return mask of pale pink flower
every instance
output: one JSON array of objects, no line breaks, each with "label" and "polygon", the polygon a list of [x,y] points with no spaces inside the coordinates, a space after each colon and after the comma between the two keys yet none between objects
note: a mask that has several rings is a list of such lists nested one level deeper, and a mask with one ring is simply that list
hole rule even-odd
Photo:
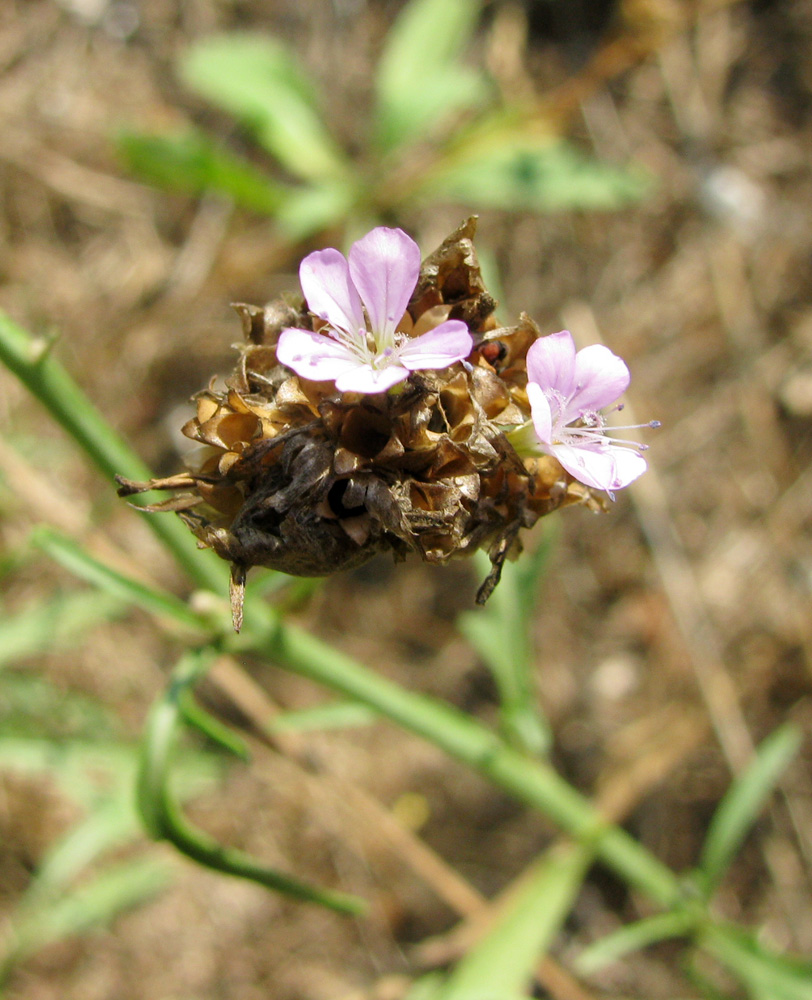
[{"label": "pale pink flower", "polygon": [[339,392],[379,393],[406,379],[411,371],[444,368],[467,357],[474,344],[465,322],[450,319],[415,338],[397,330],[419,278],[421,256],[417,244],[400,229],[376,228],[352,245],[347,258],[334,248],[311,253],[300,263],[300,282],[310,312],[327,322],[326,335],[298,328],[287,328],[280,334],[276,358],[302,377],[312,380],[333,380]]},{"label": "pale pink flower", "polygon": [[[527,353],[528,386],[527,390],[537,447],[541,452],[553,455],[574,478],[588,486],[609,492],[625,487],[646,471],[647,464],[641,453],[647,446],[637,443],[606,437],[606,421],[600,410],[613,404],[626,389],[630,380],[629,370],[623,361],[603,345],[588,346],[577,352],[571,335],[567,330],[537,339]],[[660,426],[655,420],[647,426]]]}]

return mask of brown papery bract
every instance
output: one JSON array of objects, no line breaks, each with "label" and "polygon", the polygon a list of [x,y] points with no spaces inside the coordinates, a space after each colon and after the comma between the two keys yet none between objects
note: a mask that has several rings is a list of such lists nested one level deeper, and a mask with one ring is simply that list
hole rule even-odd
[{"label": "brown papery bract", "polygon": [[370,396],[338,392],[332,382],[307,381],[276,362],[275,345],[284,327],[315,329],[320,324],[303,303],[274,302],[264,307],[237,304],[246,338],[236,367],[222,392],[210,387],[196,395],[197,413],[182,432],[205,447],[194,468],[182,475],[141,483],[119,480],[121,496],[152,489],[177,491],[174,498],[147,510],[176,510],[200,541],[232,565],[232,610],[236,627],[241,622],[244,579],[251,566],[266,566],[292,575],[321,576],[360,565],[378,552],[389,550],[399,560],[412,551],[428,562],[439,563],[484,548],[493,565],[476,598],[482,604],[497,585],[504,560],[520,552],[519,532],[555,509],[578,502],[602,510],[602,497],[576,481],[550,456],[522,460],[510,443],[505,432],[531,418],[525,390],[527,350],[541,333],[525,314],[515,326],[499,327],[494,317],[495,302],[484,287],[473,243],[476,219],[468,219],[424,262],[401,329],[423,332],[450,318],[466,322],[476,344],[469,358],[440,370],[413,372],[402,388]]}]

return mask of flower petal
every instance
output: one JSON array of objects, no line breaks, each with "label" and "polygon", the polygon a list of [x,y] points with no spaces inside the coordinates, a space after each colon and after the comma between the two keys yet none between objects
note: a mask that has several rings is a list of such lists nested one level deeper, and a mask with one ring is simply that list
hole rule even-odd
[{"label": "flower petal", "polygon": [[619,489],[628,485],[644,473],[647,469],[647,460],[637,452],[626,448],[614,447],[616,466],[616,478],[612,488]]},{"label": "flower petal", "polygon": [[375,369],[371,365],[363,364],[345,373],[336,379],[336,388],[342,392],[355,392],[367,394],[383,392],[407,378],[409,373],[406,368],[393,364],[383,368]]},{"label": "flower petal", "polygon": [[298,328],[286,328],[280,335],[276,351],[278,362],[290,368],[302,377],[315,381],[336,380],[342,375],[360,367],[363,363],[348,348],[331,337]]},{"label": "flower petal", "polygon": [[417,244],[402,230],[378,227],[351,246],[349,254],[349,272],[367,311],[371,330],[381,348],[393,345],[394,330],[404,313],[419,276],[421,257]]},{"label": "flower petal", "polygon": [[594,345],[581,349],[575,357],[574,391],[562,419],[565,424],[577,419],[584,411],[597,411],[615,402],[628,386],[630,379],[630,374],[627,365],[604,345]]},{"label": "flower petal", "polygon": [[552,414],[549,402],[540,386],[535,382],[528,382],[527,389],[527,395],[530,403],[533,425],[537,436],[540,442],[549,447],[552,443]]},{"label": "flower petal", "polygon": [[432,369],[441,369],[467,357],[473,348],[473,340],[465,323],[459,320],[448,320],[422,335],[408,340],[398,353],[400,362],[409,370]]},{"label": "flower petal", "polygon": [[360,298],[351,278],[347,259],[337,249],[329,248],[311,253],[302,260],[299,271],[300,283],[310,311],[335,327],[355,336],[366,327]]},{"label": "flower petal", "polygon": [[527,364],[528,380],[540,385],[543,390],[553,390],[565,398],[569,396],[575,385],[575,372],[576,354],[574,340],[568,330],[538,338],[530,347],[527,354]]},{"label": "flower petal", "polygon": [[577,447],[557,444],[553,446],[553,454],[561,464],[574,478],[588,486],[607,491],[623,488],[646,471],[647,464],[641,455],[626,448],[609,446],[598,448]]}]

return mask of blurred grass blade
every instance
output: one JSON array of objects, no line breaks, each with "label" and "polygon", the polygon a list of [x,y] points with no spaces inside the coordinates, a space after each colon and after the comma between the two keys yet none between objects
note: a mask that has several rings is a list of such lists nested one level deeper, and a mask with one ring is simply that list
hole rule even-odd
[{"label": "blurred grass blade", "polygon": [[291,240],[303,240],[315,233],[337,224],[343,224],[347,216],[351,216],[359,194],[358,186],[351,181],[343,179],[325,181],[305,187],[301,186],[291,189],[288,196],[276,215],[276,219],[283,233]]},{"label": "blurred grass blade", "polygon": [[276,182],[247,161],[220,147],[204,133],[198,131],[163,135],[123,131],[116,138],[117,150],[131,172],[146,182],[165,189],[197,195],[212,191],[228,196],[239,207],[274,216],[289,196],[289,188]]},{"label": "blurred grass blade", "polygon": [[170,870],[166,862],[153,858],[125,862],[103,872],[90,881],[74,888],[70,893],[26,912],[20,920],[12,922],[10,929],[10,945],[0,961],[0,981],[6,978],[14,965],[33,954],[46,945],[62,939],[77,936],[95,927],[107,924],[122,912],[144,902],[165,888],[170,877]]},{"label": "blurred grass blade", "polygon": [[209,668],[216,651],[209,649],[186,654],[178,663],[166,691],[155,703],[150,713],[145,736],[138,782],[138,805],[147,829],[154,838],[167,840],[183,853],[200,864],[222,873],[249,880],[302,901],[311,902],[346,914],[357,914],[365,910],[365,903],[357,897],[311,885],[261,864],[240,850],[224,847],[203,831],[191,824],[183,814],[169,786],[175,747],[182,723],[182,699],[191,686]]},{"label": "blurred grass blade", "polygon": [[13,662],[51,650],[63,649],[82,639],[87,631],[96,625],[119,618],[127,605],[120,597],[94,592],[83,591],[78,593],[56,595],[43,600],[33,601],[26,607],[11,616],[4,616],[0,624],[0,669]]},{"label": "blurred grass blade", "polygon": [[204,709],[197,701],[191,689],[186,688],[180,698],[180,708],[182,717],[186,725],[197,730],[217,745],[246,762],[250,761],[250,754],[244,741],[231,729]]},{"label": "blurred grass blade", "polygon": [[339,695],[365,704],[396,724],[420,736],[532,808],[536,809],[576,838],[596,832],[595,851],[598,858],[660,906],[671,907],[682,895],[681,883],[669,868],[619,826],[607,824],[596,808],[545,761],[532,759],[508,746],[488,727],[446,702],[400,686],[301,629],[282,623],[259,635],[246,630],[244,649],[252,648],[294,672],[320,684]]},{"label": "blurred grass blade", "polygon": [[651,188],[651,179],[640,170],[603,163],[580,152],[567,143],[549,138],[524,135],[519,131],[515,136],[497,136],[491,144],[474,145],[462,156],[456,159],[452,153],[429,177],[420,191],[421,196],[431,200],[443,199],[478,207],[505,210],[543,212],[574,209],[611,210],[626,206],[645,196]]},{"label": "blurred grass blade", "polygon": [[[50,352],[52,345],[44,341],[37,341],[0,311],[0,359],[26,386],[93,461],[100,470],[112,480],[117,473],[134,480],[150,479],[150,473],[147,467],[102,417],[64,369],[55,361]],[[227,568],[212,552],[200,552],[190,531],[176,518],[144,515],[150,527],[196,583],[217,593],[225,593],[227,589]]]},{"label": "blurred grass blade", "polygon": [[200,95],[239,119],[250,129],[257,139],[292,175],[317,182],[346,174],[347,167],[345,158],[325,127],[317,109],[316,95],[306,75],[300,68],[283,43],[270,37],[246,34],[210,36],[195,43],[181,61],[181,75],[185,83]]},{"label": "blurred grass blade", "polygon": [[370,725],[379,719],[379,715],[366,706],[356,702],[346,701],[336,701],[305,709],[282,712],[269,721],[267,728],[270,733],[287,732],[305,732]]},{"label": "blurred grass blade", "polygon": [[664,940],[690,935],[696,924],[696,915],[675,911],[656,915],[625,926],[588,946],[579,955],[576,961],[576,968],[579,973],[588,976],[628,954]]},{"label": "blurred grass blade", "polygon": [[[33,531],[33,539],[37,545],[59,564],[80,578],[112,596],[131,602],[149,612],[172,620],[186,629],[191,629],[197,634],[211,632],[211,624],[193,611],[182,601],[171,594],[157,589],[127,576],[90,555],[80,544],[48,527],[43,526]],[[223,627],[227,627],[224,620]]]},{"label": "blurred grass blade", "polygon": [[458,964],[443,987],[436,994],[436,1000],[492,1000],[524,995],[530,989],[535,967],[551,945],[571,909],[593,855],[591,844],[557,844],[544,854],[527,880],[517,889],[514,897],[496,917],[490,931]]},{"label": "blurred grass blade", "polygon": [[26,893],[25,906],[41,898],[53,898],[56,893],[65,890],[82,871],[105,852],[132,839],[141,833],[137,815],[129,800],[125,802],[117,796],[103,802],[85,819],[74,826],[51,848],[36,873]]},{"label": "blurred grass blade", "polygon": [[709,926],[701,936],[700,943],[734,973],[747,988],[753,1000],[812,1000],[812,962],[777,955],[770,952],[756,941],[752,936],[738,928],[729,926]]},{"label": "blurred grass blade", "polygon": [[746,770],[736,778],[716,810],[708,831],[700,859],[699,868],[705,890],[709,895],[724,875],[749,831],[759,816],[781,775],[798,751],[802,740],[802,733],[796,725],[786,723],[763,740]]},{"label": "blurred grass blade", "polygon": [[32,733],[46,733],[51,740],[100,740],[115,738],[118,728],[116,719],[99,700],[90,695],[53,683],[35,671],[36,667],[33,663],[30,668],[5,672],[0,680],[0,739],[31,736]]},{"label": "blurred grass blade", "polygon": [[486,98],[489,88],[484,76],[458,63],[458,58],[469,43],[479,18],[482,4],[479,0],[412,0],[402,11],[388,34],[376,77],[377,104],[376,113],[376,138],[379,146],[386,150],[413,140],[427,132],[434,132],[449,117],[475,105]]},{"label": "blurred grass blade", "polygon": [[[500,696],[500,724],[505,737],[511,744],[532,754],[548,752],[551,742],[550,728],[542,715],[535,687],[535,659],[532,648],[532,626],[539,585],[553,544],[552,534],[547,534],[533,552],[525,552],[519,560],[504,565],[499,585],[483,608],[461,614],[457,622],[459,629],[477,651],[493,674]],[[484,575],[491,567],[486,553],[479,552],[474,557],[478,571]]]}]

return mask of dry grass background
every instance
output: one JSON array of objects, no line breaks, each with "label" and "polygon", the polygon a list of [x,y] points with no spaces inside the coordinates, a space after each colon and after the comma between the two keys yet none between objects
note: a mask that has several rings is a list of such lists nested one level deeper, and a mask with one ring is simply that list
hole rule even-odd
[{"label": "dry grass background", "polygon": [[[812,473],[812,118],[812,2],[686,3],[626,1],[624,14],[639,33],[615,43],[600,37],[600,5],[492,4],[477,53],[506,88],[549,94],[575,136],[610,161],[644,163],[659,179],[651,197],[624,213],[536,217],[483,213],[477,243],[495,255],[503,287],[502,318],[527,310],[546,332],[568,325],[583,343],[601,339],[629,362],[633,375],[630,402],[639,419],[659,418],[664,428],[651,436],[651,472],[603,517],[570,510],[542,593],[536,626],[539,696],[554,725],[559,769],[676,870],[693,864],[714,806],[757,742],[787,718],[812,731]],[[192,116],[222,131],[227,126],[183,92],[172,74],[173,57],[188,40],[225,27],[260,28],[286,38],[320,83],[331,123],[343,140],[354,143],[376,50],[400,3],[231,0],[7,0],[0,8],[0,306],[36,333],[60,332],[58,355],[112,422],[159,472],[174,470],[177,408],[216,371],[226,371],[239,329],[229,301],[262,301],[294,286],[297,256],[260,222],[219,204],[156,193],[122,176],[109,137],[123,122],[153,128]],[[243,1000],[397,1000],[405,977],[433,956],[411,944],[445,931],[512,880],[555,831],[421,742],[381,725],[258,751],[251,769],[234,769],[217,801],[200,804],[197,817],[221,836],[312,877],[337,880],[376,901],[372,919],[356,924],[179,863],[175,887],[107,931],[48,948],[16,973],[9,992],[16,1000],[228,997]],[[476,583],[470,567],[391,566],[383,561],[330,581],[298,615],[319,634],[410,686],[441,695],[487,719],[493,712],[493,692],[481,664],[454,631],[454,616],[471,605]],[[75,453],[19,385],[2,373],[2,537],[8,553],[18,552],[33,522],[48,520],[116,551],[161,581],[183,586],[144,527]],[[812,952],[812,754],[809,739],[726,880],[718,908],[729,918],[759,925],[779,947]],[[178,650],[136,612],[89,635],[82,647],[28,664],[66,689],[86,691],[110,705],[133,736]],[[52,788],[9,775],[0,779],[0,904],[8,913],[49,841],[71,820]],[[549,967],[545,988],[556,998],[688,996],[672,947],[661,946],[579,986]],[[555,954],[564,965],[577,946],[646,911],[622,884],[597,870],[587,884]],[[6,575],[6,608],[13,611],[59,579],[53,567],[36,558]],[[428,251],[457,224],[465,209],[441,205],[400,220]],[[275,703],[300,707],[318,698],[307,684],[255,663],[252,672]],[[449,869],[398,832],[411,823]],[[264,711],[257,692],[248,692],[248,710]]]}]

